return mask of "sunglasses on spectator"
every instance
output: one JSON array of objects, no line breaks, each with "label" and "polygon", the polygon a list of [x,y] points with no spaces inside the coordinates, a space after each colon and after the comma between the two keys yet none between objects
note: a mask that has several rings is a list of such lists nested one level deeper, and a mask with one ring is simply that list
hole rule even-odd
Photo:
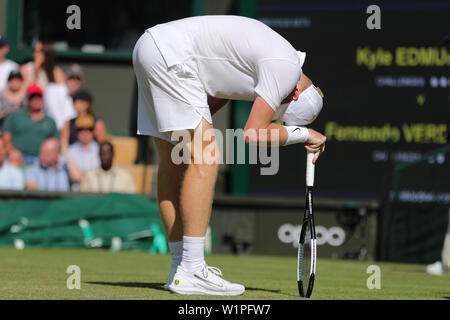
[{"label": "sunglasses on spectator", "polygon": [[88,130],[92,132],[94,131],[94,128],[77,128],[76,131],[79,132],[80,132],[84,130]]}]

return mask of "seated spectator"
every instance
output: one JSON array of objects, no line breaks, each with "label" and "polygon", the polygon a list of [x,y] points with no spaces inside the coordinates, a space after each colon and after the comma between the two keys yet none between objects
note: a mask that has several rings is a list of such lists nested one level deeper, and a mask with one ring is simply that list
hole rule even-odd
[{"label": "seated spectator", "polygon": [[114,148],[110,142],[105,142],[100,145],[100,153],[101,167],[97,169],[92,169],[86,172],[84,175],[80,185],[80,191],[85,192],[114,193],[136,193],[136,188],[134,178],[130,173],[123,169],[113,166]]},{"label": "seated spectator", "polygon": [[28,103],[28,108],[11,113],[6,119],[3,126],[3,139],[9,154],[13,149],[17,149],[22,153],[23,159],[26,165],[31,165],[37,160],[42,142],[51,137],[58,137],[58,132],[54,120],[44,114],[43,108],[43,92],[41,88],[34,84],[29,87],[27,91]]},{"label": "seated spectator", "polygon": [[78,140],[73,144],[69,148],[69,154],[72,159],[77,165],[79,169],[83,172],[85,172],[91,169],[100,168],[99,146],[94,140],[94,118],[91,114],[86,114],[86,115],[78,117],[75,122],[75,128],[77,132],[77,136]]},{"label": "seated spectator", "polygon": [[77,133],[75,127],[75,122],[78,117],[88,114],[94,116],[94,137],[97,143],[101,144],[106,141],[107,137],[107,133],[105,123],[101,120],[96,117],[93,112],[93,99],[91,94],[87,91],[81,90],[76,93],[73,98],[74,104],[74,108],[77,114],[77,116],[69,121],[66,121],[63,128],[61,132],[61,141],[63,148],[67,148],[71,145],[77,141]]},{"label": "seated spectator", "polygon": [[13,71],[9,74],[8,81],[8,85],[6,89],[0,93],[0,132],[5,119],[10,113],[15,111],[20,110],[25,103],[25,93],[23,90],[23,79],[21,73],[18,71]]},{"label": "seated spectator", "polygon": [[16,63],[12,61],[7,59],[6,56],[9,52],[10,49],[8,43],[5,38],[0,35],[0,91],[2,91],[6,88],[7,84],[7,80],[9,75],[11,71],[15,70],[19,70],[19,65]]},{"label": "seated spectator", "polygon": [[10,164],[6,160],[6,149],[2,140],[0,138],[0,189],[9,190],[22,190],[24,187],[24,179],[22,171],[14,166]]},{"label": "seated spectator", "polygon": [[41,148],[40,148],[39,161],[36,161],[33,165],[28,167],[26,171],[26,188],[29,190],[54,191],[66,192],[70,190],[70,180],[74,180],[78,182],[81,180],[81,175],[79,171],[70,159],[71,158],[66,158],[67,163],[63,163],[60,158],[61,146],[59,140],[55,138],[49,138],[43,142]]},{"label": "seated spectator", "polygon": [[[78,141],[71,145],[68,152],[70,157],[81,171],[83,173],[91,169],[100,168],[99,145],[94,140],[94,136],[93,132],[94,128],[94,116],[87,114],[77,118],[75,124],[77,132]],[[79,191],[79,185],[73,182],[72,187],[72,191]]]},{"label": "seated spectator", "polygon": [[33,60],[21,66],[20,70],[24,78],[26,88],[33,83],[35,83],[45,90],[49,83],[62,83],[65,79],[64,73],[61,68],[57,67],[53,47],[51,44],[39,41],[34,45],[33,52]]},{"label": "seated spectator", "polygon": [[44,93],[44,106],[46,114],[53,118],[57,125],[58,130],[62,130],[65,122],[76,117],[77,116],[73,104],[73,98],[75,94],[80,88],[83,82],[84,77],[82,69],[78,64],[72,64],[65,71],[66,78],[65,82],[59,84],[55,83],[50,83],[47,87]]}]

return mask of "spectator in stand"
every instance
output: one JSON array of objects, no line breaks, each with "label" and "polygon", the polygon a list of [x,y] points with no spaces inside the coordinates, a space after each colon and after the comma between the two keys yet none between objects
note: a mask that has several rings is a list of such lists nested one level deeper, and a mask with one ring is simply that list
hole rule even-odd
[{"label": "spectator in stand", "polygon": [[86,172],[84,175],[80,185],[80,191],[84,192],[105,193],[136,193],[136,188],[134,178],[130,173],[123,169],[113,165],[114,151],[113,145],[109,142],[105,142],[100,145],[100,153],[101,167],[96,169],[92,169]]},{"label": "spectator in stand", "polygon": [[24,179],[22,171],[6,161],[6,149],[2,140],[0,140],[0,189],[9,190],[22,190],[24,187]]},{"label": "spectator in stand", "polygon": [[20,110],[25,103],[25,93],[23,89],[23,79],[21,73],[16,70],[11,72],[8,78],[8,85],[6,89],[0,93],[0,132],[5,119],[9,114],[15,111]]},{"label": "spectator in stand", "polygon": [[[100,168],[99,146],[98,143],[94,141],[94,116],[87,114],[77,118],[75,122],[75,126],[77,133],[78,141],[73,144],[69,147],[69,157],[73,160],[83,174],[84,173],[91,169]],[[72,184],[72,191],[79,191],[79,185],[77,184]]]},{"label": "spectator in stand", "polygon": [[26,88],[33,83],[35,83],[45,90],[49,83],[55,83],[57,84],[65,82],[65,75],[61,68],[56,65],[56,61],[52,45],[48,43],[43,43],[42,41],[38,41],[33,48],[33,60],[21,66],[21,72],[24,78],[24,84]]},{"label": "spectator in stand", "polygon": [[77,132],[77,136],[78,140],[73,144],[69,148],[69,154],[83,173],[91,169],[100,168],[99,146],[97,142],[95,142],[93,133],[94,129],[94,118],[91,114],[87,114],[77,118],[75,122],[75,127]]},{"label": "spectator in stand", "polygon": [[88,91],[84,90],[80,90],[75,94],[73,98],[74,108],[77,114],[77,116],[69,121],[66,121],[63,128],[61,132],[61,141],[63,148],[67,148],[78,140],[76,131],[75,126],[75,122],[78,117],[88,114],[92,115],[94,118],[94,138],[96,142],[100,144],[106,141],[107,137],[107,132],[105,124],[102,120],[96,117],[93,112],[93,100],[92,96]]},{"label": "spectator in stand", "polygon": [[19,70],[19,65],[16,63],[10,60],[6,59],[6,55],[8,54],[10,49],[8,43],[5,38],[0,35],[0,92],[2,91],[6,88],[7,84],[7,80],[9,75],[11,71],[15,70]]},{"label": "spectator in stand", "polygon": [[77,115],[73,105],[73,98],[75,94],[80,89],[84,79],[83,71],[80,65],[76,64],[71,64],[65,71],[66,81],[60,84],[54,83],[50,83],[47,87],[44,93],[44,107],[47,114],[55,120],[58,130],[62,130],[65,122],[76,117]]},{"label": "spectator in stand", "polygon": [[22,153],[23,159],[26,165],[31,165],[37,160],[42,142],[51,137],[58,137],[58,132],[54,120],[44,114],[43,107],[43,91],[38,85],[34,84],[27,89],[28,104],[28,108],[11,113],[6,119],[3,126],[3,140],[9,154],[12,150],[17,149]]},{"label": "spectator in stand", "polygon": [[55,138],[49,138],[43,142],[40,149],[39,160],[26,169],[26,187],[28,190],[55,191],[66,192],[70,191],[70,180],[80,182],[82,174],[67,154],[65,154],[65,164],[60,157],[61,147],[59,140]]},{"label": "spectator in stand", "polygon": [[78,64],[71,64],[66,70],[66,78],[67,76],[66,84],[68,91],[69,95],[73,98],[73,97],[80,89],[83,84],[84,80],[84,73],[82,67]]}]

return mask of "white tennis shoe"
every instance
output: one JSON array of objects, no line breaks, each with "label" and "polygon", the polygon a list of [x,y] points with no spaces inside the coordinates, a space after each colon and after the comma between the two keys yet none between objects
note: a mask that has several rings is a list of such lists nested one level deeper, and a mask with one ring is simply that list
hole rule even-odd
[{"label": "white tennis shoe", "polygon": [[434,263],[427,266],[426,271],[428,274],[435,275],[449,275],[450,273],[450,272],[445,269],[441,261],[438,261]]},{"label": "white tennis shoe", "polygon": [[178,266],[172,282],[168,287],[169,290],[175,293],[189,295],[193,295],[197,294],[206,295],[233,296],[242,295],[246,288],[242,285],[232,283],[221,278],[222,272],[218,268],[206,266],[206,262],[199,272],[190,273],[185,270],[182,265]]}]

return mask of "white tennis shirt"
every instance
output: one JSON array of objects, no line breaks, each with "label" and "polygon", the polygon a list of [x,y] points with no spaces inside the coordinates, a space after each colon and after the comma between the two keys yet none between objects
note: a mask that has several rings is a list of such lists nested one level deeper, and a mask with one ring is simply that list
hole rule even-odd
[{"label": "white tennis shirt", "polygon": [[291,93],[300,79],[306,54],[293,48],[291,44],[280,35],[263,23],[253,19],[239,16],[197,16],[174,21],[156,26],[147,30],[151,33],[168,67],[184,63],[191,58],[195,58],[198,69],[198,75],[207,94],[214,97],[226,99],[255,101],[256,95],[261,96],[275,111],[283,100]]}]

